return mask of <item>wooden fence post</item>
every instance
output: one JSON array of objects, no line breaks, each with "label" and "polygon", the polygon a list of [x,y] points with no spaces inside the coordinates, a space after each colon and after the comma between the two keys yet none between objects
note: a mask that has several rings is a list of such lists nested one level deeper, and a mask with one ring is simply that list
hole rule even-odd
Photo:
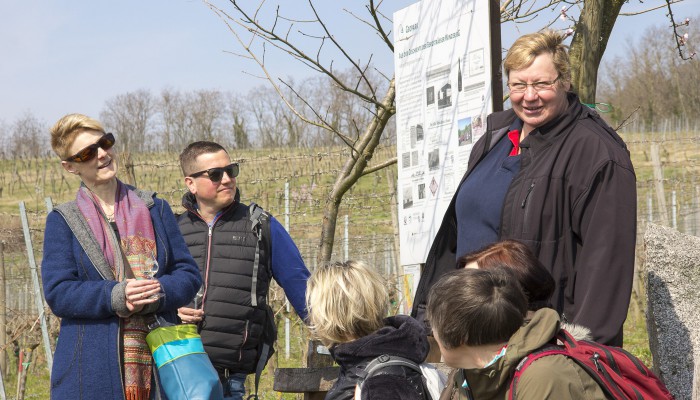
[{"label": "wooden fence post", "polygon": [[651,158],[653,170],[654,184],[657,197],[657,207],[660,221],[660,225],[669,226],[668,217],[668,212],[666,206],[666,202],[664,190],[663,172],[661,165],[659,143],[652,143],[651,148]]}]

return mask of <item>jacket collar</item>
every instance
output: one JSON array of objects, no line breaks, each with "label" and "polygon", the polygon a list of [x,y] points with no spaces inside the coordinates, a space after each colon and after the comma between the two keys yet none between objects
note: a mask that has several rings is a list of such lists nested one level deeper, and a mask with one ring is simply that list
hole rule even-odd
[{"label": "jacket collar", "polygon": [[[199,215],[197,211],[198,207],[196,197],[190,192],[188,191],[183,195],[181,205],[188,211],[195,214]],[[233,206],[240,203],[240,192],[237,186],[236,188],[236,192],[234,196],[234,201],[227,207],[222,211],[225,213],[234,208]]]},{"label": "jacket collar", "polygon": [[556,311],[548,308],[537,310],[528,324],[520,328],[511,338],[508,343],[506,354],[495,363],[488,367],[480,369],[468,369],[455,374],[455,384],[460,389],[465,376],[476,398],[495,398],[501,393],[506,393],[509,387],[512,374],[522,358],[550,342],[560,328],[559,317]]},{"label": "jacket collar", "polygon": [[578,96],[574,93],[568,91],[567,96],[568,106],[566,110],[553,120],[546,124],[533,130],[519,145],[523,148],[529,148],[534,152],[546,147],[555,141],[567,135],[575,125],[577,120],[587,117],[590,111],[580,103]]},{"label": "jacket collar", "polygon": [[429,347],[422,325],[414,318],[404,315],[391,316],[384,320],[385,326],[371,334],[353,341],[336,345],[329,350],[338,364],[344,367],[357,365],[364,361],[372,359],[382,354],[396,355],[409,359],[417,363],[423,362],[428,355]]}]

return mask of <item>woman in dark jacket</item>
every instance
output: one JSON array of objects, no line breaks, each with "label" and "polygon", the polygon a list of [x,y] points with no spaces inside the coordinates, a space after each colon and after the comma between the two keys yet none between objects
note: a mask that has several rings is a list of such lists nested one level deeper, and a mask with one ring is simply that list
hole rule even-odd
[{"label": "woman in dark jacket", "polygon": [[60,119],[51,129],[52,147],[65,170],[80,177],[82,181],[75,201],[59,205],[48,215],[45,230],[42,276],[45,297],[54,314],[61,318],[61,327],[55,352],[51,380],[51,398],[56,399],[83,399],[146,400],[158,397],[152,357],[145,340],[150,319],[155,313],[171,322],[177,322],[176,311],[192,299],[201,284],[199,272],[181,236],[173,214],[167,202],[155,197],[155,193],[142,191],[126,185],[117,179],[117,157],[113,147],[116,138],[110,133],[106,133],[99,122],[81,114],[69,114]]},{"label": "woman in dark jacket", "polygon": [[475,144],[471,152],[467,171],[447,210],[429,252],[415,298],[412,315],[423,322],[428,290],[442,275],[454,269],[457,257],[502,239],[516,239],[527,245],[553,276],[556,284],[551,304],[565,320],[591,328],[595,341],[622,346],[622,327],[627,314],[633,278],[636,231],[636,180],[629,154],[623,141],[593,110],[581,104],[579,98],[571,90],[571,72],[563,35],[552,31],[544,31],[523,36],[512,45],[504,61],[512,109],[492,114],[487,118],[487,131]]},{"label": "woman in dark jacket", "polygon": [[310,331],[329,348],[334,359],[340,365],[340,376],[327,395],[325,400],[348,400],[356,398],[364,400],[423,400],[424,396],[420,373],[404,366],[401,374],[378,374],[365,380],[362,387],[361,397],[357,397],[359,378],[367,364],[380,355],[400,356],[420,365],[428,354],[429,346],[420,324],[411,317],[400,315],[386,318],[389,301],[387,283],[377,272],[358,261],[348,261],[344,263],[333,263],[314,270],[307,284],[307,305]]}]

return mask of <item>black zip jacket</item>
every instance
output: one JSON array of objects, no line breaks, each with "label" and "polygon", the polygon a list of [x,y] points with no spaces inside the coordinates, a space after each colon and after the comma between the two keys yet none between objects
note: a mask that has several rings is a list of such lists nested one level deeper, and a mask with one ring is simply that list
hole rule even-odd
[{"label": "black zip jacket", "polygon": [[184,194],[182,204],[188,210],[178,217],[179,228],[192,255],[199,267],[206,285],[202,301],[205,319],[199,325],[201,337],[206,351],[215,368],[221,373],[254,373],[260,356],[269,358],[272,353],[262,354],[263,345],[268,344],[271,349],[276,337],[273,312],[267,303],[267,296],[272,276],[270,266],[271,250],[269,230],[262,233],[262,239],[259,245],[259,264],[257,270],[254,269],[255,251],[258,234],[250,218],[249,206],[239,202],[238,191],[234,203],[222,211],[211,229],[196,212],[196,200],[191,193]]},{"label": "black zip jacket", "polygon": [[[575,94],[568,93],[568,110],[554,120],[531,132],[521,143],[521,170],[514,178],[505,196],[501,218],[500,239],[516,239],[527,245],[552,274],[557,284],[551,302],[565,320],[589,328],[595,341],[611,345],[622,346],[622,327],[627,314],[633,278],[636,235],[636,178],[627,148],[621,138],[594,111],[582,105]],[[425,302],[430,288],[442,275],[456,267],[457,222],[455,212],[455,193],[429,251],[413,305],[412,316],[424,321]],[[486,134],[474,145],[462,183],[488,152],[506,133],[517,117],[513,109],[488,115]]]}]

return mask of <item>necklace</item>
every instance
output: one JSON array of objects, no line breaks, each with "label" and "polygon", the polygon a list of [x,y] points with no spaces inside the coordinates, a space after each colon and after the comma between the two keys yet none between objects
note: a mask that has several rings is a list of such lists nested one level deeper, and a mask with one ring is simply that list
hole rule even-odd
[{"label": "necklace", "polygon": [[113,206],[111,213],[107,211],[107,209],[106,205],[101,207],[104,214],[108,222],[112,223],[114,221],[115,211]]}]

